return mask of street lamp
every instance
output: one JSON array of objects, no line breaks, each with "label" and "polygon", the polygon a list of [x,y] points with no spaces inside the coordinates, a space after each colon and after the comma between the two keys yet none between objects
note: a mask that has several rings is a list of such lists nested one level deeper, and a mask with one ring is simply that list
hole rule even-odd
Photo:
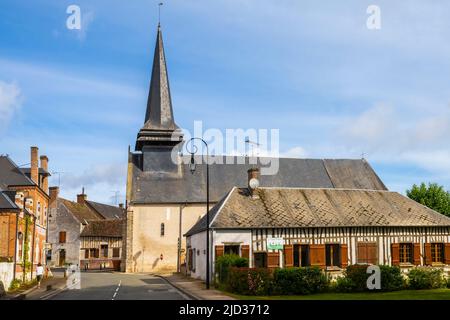
[{"label": "street lamp", "polygon": [[[208,215],[209,209],[209,151],[208,144],[202,138],[198,138],[194,137],[189,140],[188,144],[193,142],[195,140],[199,140],[203,142],[206,147],[206,157],[207,155],[206,164],[206,199],[207,205],[206,203],[207,208],[206,213],[206,289],[209,290],[210,286],[210,261],[209,238],[209,213]],[[194,144],[191,153],[188,149],[188,151],[191,155],[189,167],[190,173],[194,174],[196,167],[194,156],[198,149]]]}]

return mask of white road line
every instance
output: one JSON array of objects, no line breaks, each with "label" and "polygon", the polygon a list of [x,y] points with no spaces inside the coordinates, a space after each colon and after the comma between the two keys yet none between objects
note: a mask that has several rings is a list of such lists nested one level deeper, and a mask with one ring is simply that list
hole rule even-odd
[{"label": "white road line", "polygon": [[115,291],[111,300],[114,300],[117,295],[121,285],[121,281],[120,279],[118,286]]}]

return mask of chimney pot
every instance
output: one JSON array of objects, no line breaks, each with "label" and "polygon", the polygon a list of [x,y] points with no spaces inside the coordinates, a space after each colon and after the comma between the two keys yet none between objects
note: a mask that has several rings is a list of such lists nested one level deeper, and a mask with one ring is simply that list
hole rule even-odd
[{"label": "chimney pot", "polygon": [[260,172],[259,168],[251,168],[247,171],[248,173],[248,189],[252,197],[256,198],[258,196],[254,192],[259,186],[259,176]]},{"label": "chimney pot", "polygon": [[77,203],[80,204],[84,204],[87,199],[87,195],[84,193],[84,189],[83,187],[83,192],[82,194],[78,194],[77,197]]}]

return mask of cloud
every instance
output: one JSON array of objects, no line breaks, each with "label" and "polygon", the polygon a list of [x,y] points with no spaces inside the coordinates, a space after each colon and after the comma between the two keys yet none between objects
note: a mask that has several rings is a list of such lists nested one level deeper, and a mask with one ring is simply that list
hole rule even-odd
[{"label": "cloud", "polygon": [[22,104],[23,97],[20,89],[17,84],[13,83],[8,83],[1,81],[0,82],[0,130],[5,130],[13,116],[18,111]]}]

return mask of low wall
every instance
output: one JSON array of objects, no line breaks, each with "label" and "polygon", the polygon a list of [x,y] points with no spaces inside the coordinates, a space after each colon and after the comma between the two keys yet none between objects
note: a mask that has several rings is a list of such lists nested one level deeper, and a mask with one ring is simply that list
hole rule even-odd
[{"label": "low wall", "polygon": [[12,262],[0,262],[0,280],[3,284],[6,290],[8,290],[13,279],[14,263]]}]

